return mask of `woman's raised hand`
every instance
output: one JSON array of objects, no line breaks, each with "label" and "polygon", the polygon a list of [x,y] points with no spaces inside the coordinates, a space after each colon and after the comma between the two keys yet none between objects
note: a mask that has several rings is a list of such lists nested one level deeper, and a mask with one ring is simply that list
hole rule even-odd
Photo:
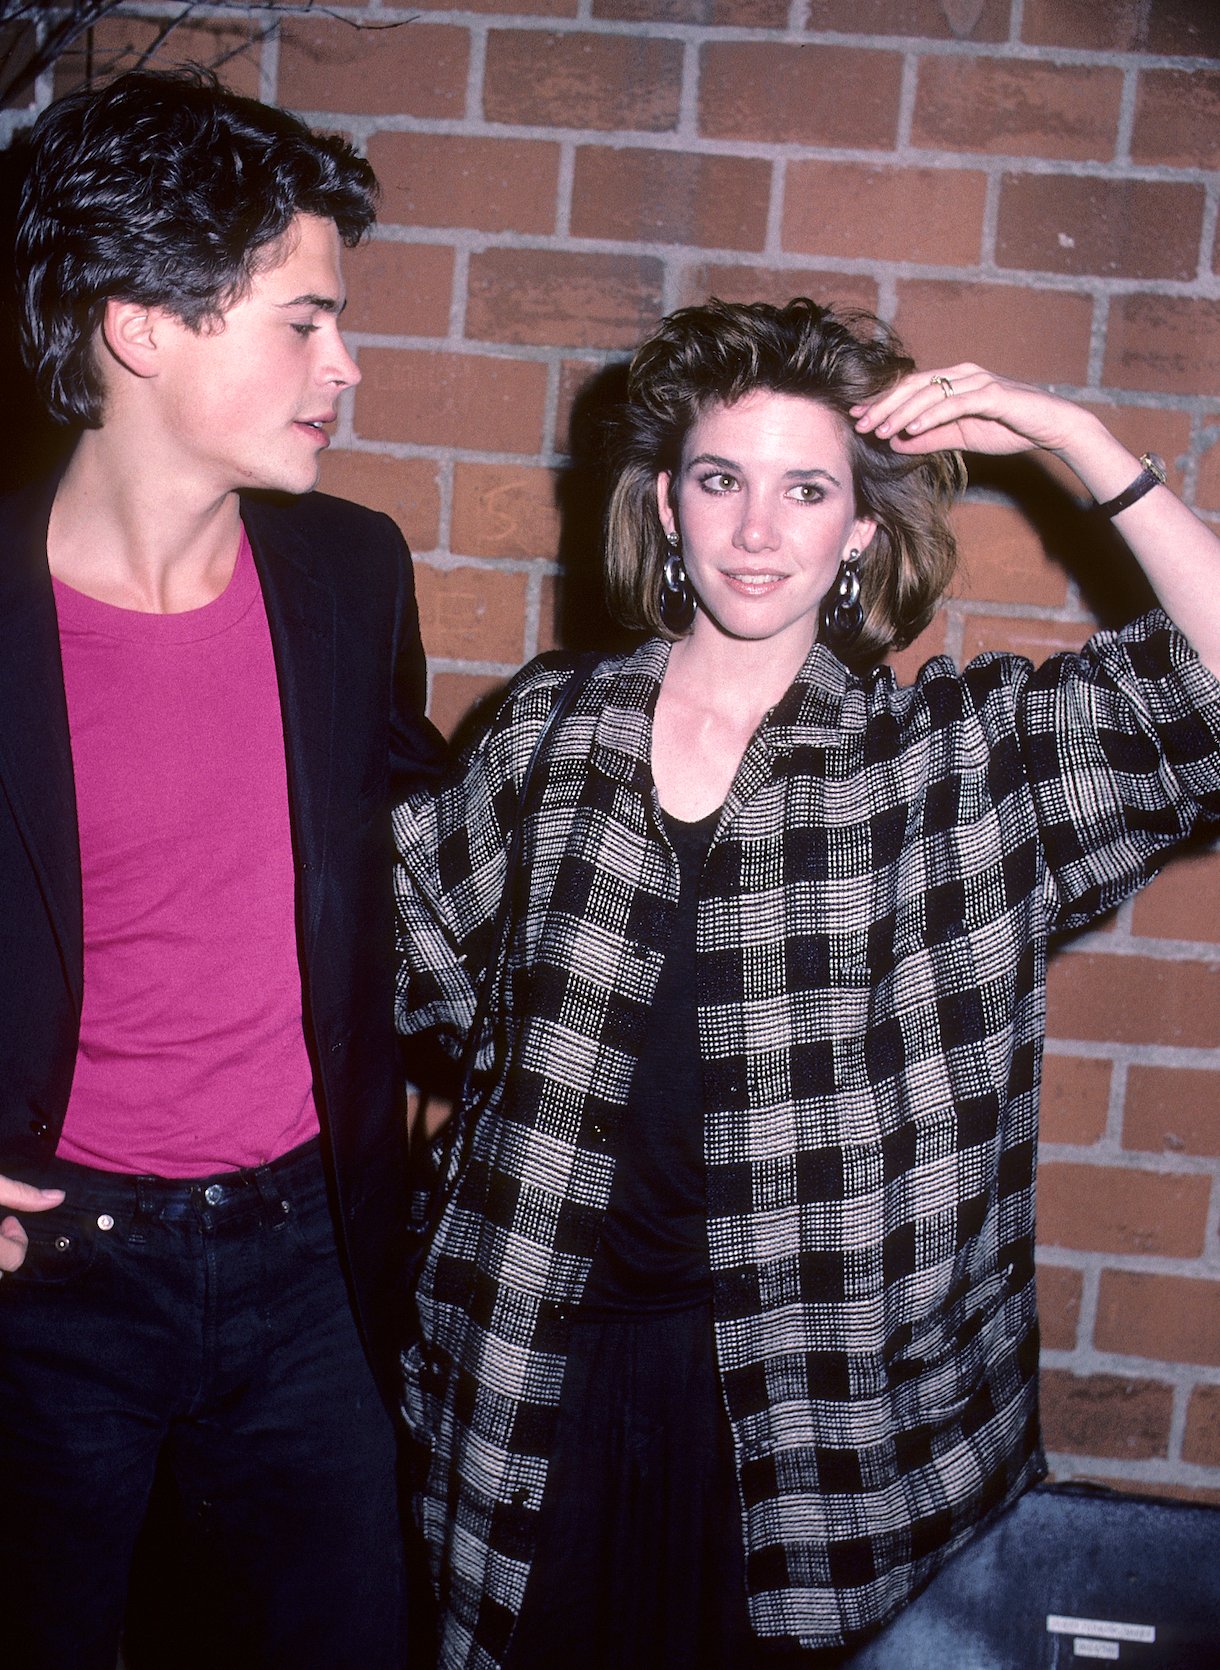
[{"label": "woman's raised hand", "polygon": [[931,371],[917,371],[902,379],[881,397],[851,409],[857,431],[888,440],[896,452],[914,454],[950,449],[990,454],[1010,454],[1037,447],[1053,451],[1070,462],[1074,445],[1098,421],[1082,408],[1043,389],[997,375],[973,363],[965,362]]},{"label": "woman's raised hand", "polygon": [[[851,410],[856,429],[888,443],[896,453],[916,455],[949,449],[999,456],[1040,447],[1061,457],[1100,505],[1122,494],[1139,479],[1144,464],[1117,439],[1094,412],[1048,391],[994,374],[973,363],[965,362],[940,369],[911,373],[878,398]],[[1143,568],[1167,613],[1188,637],[1202,660],[1220,678],[1220,538],[1165,486],[1153,486],[1114,515],[1114,524]]]}]

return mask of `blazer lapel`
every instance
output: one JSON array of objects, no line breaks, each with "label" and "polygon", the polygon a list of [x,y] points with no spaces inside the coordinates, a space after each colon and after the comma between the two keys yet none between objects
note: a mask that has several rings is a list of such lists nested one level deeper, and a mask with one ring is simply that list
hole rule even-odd
[{"label": "blazer lapel", "polygon": [[79,1010],[84,976],[81,867],[70,737],[54,596],[46,555],[46,531],[57,482],[50,480],[0,503],[0,631],[4,632],[0,667],[0,781],[39,880],[68,982]]},{"label": "blazer lapel", "polygon": [[319,576],[304,541],[271,504],[242,499],[242,514],[261,584],[277,667],[283,724],[292,833],[301,884],[303,945],[307,953],[312,949],[318,928],[325,876],[336,725],[336,600],[332,588]]}]

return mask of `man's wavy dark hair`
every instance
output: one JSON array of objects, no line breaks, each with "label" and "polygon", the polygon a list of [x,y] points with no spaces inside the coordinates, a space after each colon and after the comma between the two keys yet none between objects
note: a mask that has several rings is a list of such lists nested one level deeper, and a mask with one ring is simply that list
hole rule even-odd
[{"label": "man's wavy dark hair", "polygon": [[63,423],[97,428],[102,420],[102,386],[93,346],[108,298],[164,308],[198,331],[244,294],[264,255],[300,213],[331,219],[345,245],[355,245],[375,220],[377,184],[372,169],[341,137],[315,133],[290,113],[229,92],[204,70],[127,72],[101,87],[71,94],[52,105],[36,123],[17,222],[16,258],[23,354],[51,415]]}]

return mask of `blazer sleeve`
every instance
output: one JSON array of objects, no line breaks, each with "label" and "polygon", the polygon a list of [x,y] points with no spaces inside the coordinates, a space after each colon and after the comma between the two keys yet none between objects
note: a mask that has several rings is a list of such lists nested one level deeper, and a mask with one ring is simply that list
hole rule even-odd
[{"label": "blazer sleeve", "polygon": [[397,527],[386,518],[395,552],[396,582],[390,714],[390,763],[392,799],[397,802],[419,788],[440,782],[448,761],[448,748],[442,736],[425,716],[426,692],[426,669],[424,648],[421,639],[410,552]]}]

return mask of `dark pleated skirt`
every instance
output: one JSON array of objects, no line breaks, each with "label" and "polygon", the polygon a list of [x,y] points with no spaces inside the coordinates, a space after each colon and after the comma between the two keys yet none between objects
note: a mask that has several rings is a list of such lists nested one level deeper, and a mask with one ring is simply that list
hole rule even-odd
[{"label": "dark pleated skirt", "polygon": [[676,1311],[612,1319],[582,1318],[574,1327],[538,1547],[510,1660],[512,1670],[748,1670],[784,1665],[818,1667],[840,1662],[840,1656],[758,1646],[749,1627],[745,1595],[742,1521],[730,1437],[716,1370],[710,1307],[703,1303]]}]

